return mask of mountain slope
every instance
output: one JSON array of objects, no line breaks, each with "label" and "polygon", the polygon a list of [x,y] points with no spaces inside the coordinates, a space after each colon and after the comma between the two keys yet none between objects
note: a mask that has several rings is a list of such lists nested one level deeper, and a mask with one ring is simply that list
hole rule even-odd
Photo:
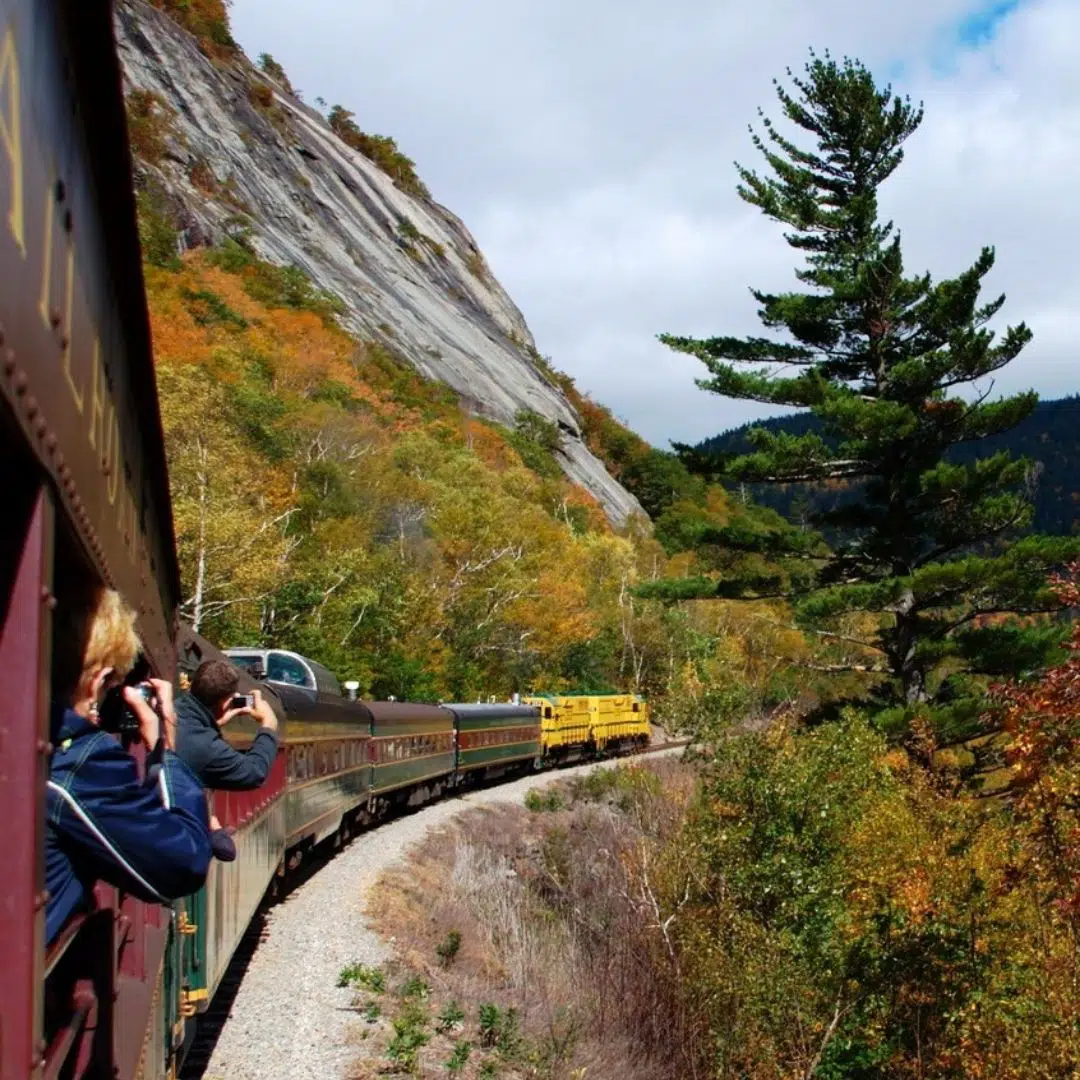
[{"label": "mountain slope", "polygon": [[[1080,395],[1058,400],[1040,402],[1033,414],[1010,431],[973,444],[954,447],[949,459],[965,462],[1003,450],[1028,458],[1038,463],[1034,494],[1033,531],[1066,536],[1075,532],[1080,506]],[[711,453],[741,453],[751,449],[747,434],[754,427],[800,434],[820,431],[820,423],[811,414],[799,414],[741,426],[703,441],[697,449]],[[840,488],[812,491],[803,485],[753,485],[752,492],[756,500],[789,516],[799,509],[796,500],[809,498],[808,510],[825,508],[854,495]]]},{"label": "mountain slope", "polygon": [[272,263],[299,266],[317,287],[340,299],[339,323],[359,340],[378,343],[422,374],[448,384],[469,410],[508,425],[525,409],[556,423],[562,436],[555,456],[568,477],[598,499],[612,523],[621,524],[641,507],[583,442],[580,419],[560,388],[548,377],[523,316],[487,268],[473,238],[459,219],[431,199],[422,185],[398,183],[367,156],[343,142],[320,113],[297,100],[284,81],[272,80],[229,44],[225,58],[207,55],[197,39],[166,14],[140,0],[120,0],[117,10],[117,37],[129,91],[144,115],[144,141],[136,147],[143,191],[153,193],[167,218],[181,223],[180,244],[194,248],[240,234],[257,254]]}]

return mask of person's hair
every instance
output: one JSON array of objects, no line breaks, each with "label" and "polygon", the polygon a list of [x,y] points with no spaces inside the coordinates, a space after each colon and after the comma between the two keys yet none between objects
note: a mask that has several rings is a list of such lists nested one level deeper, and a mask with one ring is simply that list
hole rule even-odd
[{"label": "person's hair", "polygon": [[105,668],[112,668],[120,678],[125,677],[135,664],[141,645],[135,626],[137,615],[116,590],[94,585],[64,598],[58,606],[54,620],[53,683],[58,695],[74,702],[87,692],[96,673]]},{"label": "person's hair", "polygon": [[216,708],[224,698],[235,693],[239,683],[239,673],[235,666],[225,660],[209,660],[202,663],[196,671],[191,681],[190,693],[203,704],[212,710]]}]

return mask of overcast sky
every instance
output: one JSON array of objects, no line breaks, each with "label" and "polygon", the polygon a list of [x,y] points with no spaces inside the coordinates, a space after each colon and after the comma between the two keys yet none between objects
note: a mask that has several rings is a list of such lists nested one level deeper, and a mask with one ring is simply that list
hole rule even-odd
[{"label": "overcast sky", "polygon": [[1080,194],[1080,64],[1080,1],[1013,0],[982,7],[960,0],[771,0],[727,4],[694,0],[457,0],[233,0],[233,33],[251,57],[272,52],[306,98],[344,104],[366,131],[395,136],[437,199],[462,217],[529,323],[541,352],[656,445],[696,440],[756,416],[752,406],[703,393],[693,383],[704,371],[697,361],[669,352],[655,340],[659,332],[699,335],[758,332],[750,287],[789,288],[794,261],[777,228],[737,198],[733,160],[756,166],[747,128],[760,104],[775,115],[771,78],[803,65],[808,47],[859,57],[898,90],[926,103],[926,121],[907,145],[907,159],[884,190],[884,209],[902,229],[908,268],[947,277],[969,266],[984,243],[996,245],[998,260],[987,290],[1009,294],[999,325],[1024,320],[1035,330],[1034,344],[997,379],[1000,390],[1035,387],[1049,397],[1080,390],[1080,365],[1073,342],[1080,336]]}]

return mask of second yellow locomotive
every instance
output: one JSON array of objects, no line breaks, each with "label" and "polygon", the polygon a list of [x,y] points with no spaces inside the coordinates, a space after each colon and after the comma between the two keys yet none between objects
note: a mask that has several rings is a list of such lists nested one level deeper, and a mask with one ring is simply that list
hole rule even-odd
[{"label": "second yellow locomotive", "polygon": [[613,695],[541,695],[522,699],[522,704],[535,706],[540,710],[542,752],[545,760],[553,761],[568,760],[597,753],[620,752],[648,744],[650,732],[647,703],[638,695],[617,694]]}]

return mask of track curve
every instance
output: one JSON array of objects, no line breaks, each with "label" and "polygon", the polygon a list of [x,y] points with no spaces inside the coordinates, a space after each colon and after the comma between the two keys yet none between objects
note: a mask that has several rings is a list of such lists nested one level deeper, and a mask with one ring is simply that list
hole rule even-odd
[{"label": "track curve", "polygon": [[[593,769],[614,767],[627,759],[617,758],[547,772],[449,797],[362,833],[282,902],[257,915],[238,953],[181,1074],[184,1080],[264,1080],[269,1075],[281,1080],[335,1080],[345,1076],[356,1052],[345,1037],[354,1014],[350,1007],[353,991],[336,987],[339,970],[349,962],[377,964],[389,959],[392,950],[368,925],[365,913],[368,895],[380,876],[399,861],[430,830],[475,807],[500,802],[521,802],[528,791]],[[677,753],[686,743],[680,741],[642,752],[648,756]]]}]

